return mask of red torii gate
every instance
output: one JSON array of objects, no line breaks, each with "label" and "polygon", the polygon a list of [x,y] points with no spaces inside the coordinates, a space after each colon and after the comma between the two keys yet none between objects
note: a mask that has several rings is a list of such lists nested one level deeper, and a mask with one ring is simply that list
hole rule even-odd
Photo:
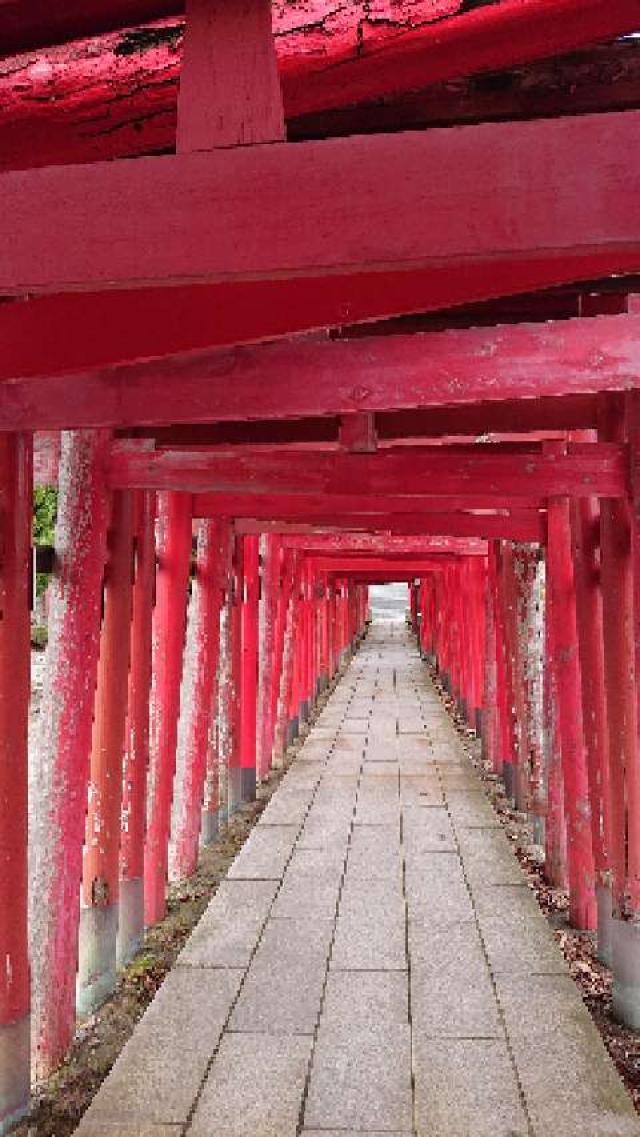
[{"label": "red torii gate", "polygon": [[[431,79],[535,57],[635,28],[636,4],[565,0],[504,1],[377,43],[375,51],[348,49],[337,67],[278,67],[266,0],[245,5],[241,27],[228,8],[191,0],[188,7],[175,156],[8,171],[0,175],[0,211],[11,223],[0,230],[0,409],[3,533],[0,705],[5,762],[0,763],[0,834],[5,872],[12,881],[11,918],[0,926],[0,953],[11,962],[0,980],[0,1084],[7,1068],[11,1081],[0,1105],[0,1128],[25,1107],[29,1049],[26,875],[27,564],[30,539],[31,430],[78,427],[64,438],[54,639],[43,715],[49,729],[42,797],[49,812],[36,870],[44,930],[33,960],[41,981],[35,1015],[41,1066],[50,1068],[63,1054],[73,1031],[78,879],[84,876],[80,985],[89,1006],[114,982],[116,950],[125,959],[140,932],[143,866],[148,921],[163,913],[193,515],[199,516],[195,629],[199,654],[177,844],[180,869],[194,865],[201,783],[209,773],[205,726],[215,684],[220,610],[227,603],[231,630],[232,801],[250,796],[288,728],[308,707],[364,626],[367,580],[421,577],[422,628],[469,711],[479,710],[479,658],[481,571],[494,628],[502,766],[515,736],[508,703],[516,677],[504,663],[515,634],[506,617],[515,587],[508,535],[547,541],[549,650],[570,844],[571,915],[581,927],[594,922],[594,862],[603,902],[600,933],[614,926],[623,964],[640,906],[640,774],[637,727],[639,645],[637,316],[633,312],[547,325],[268,345],[257,341],[634,272],[639,268],[637,145],[640,112],[284,143],[287,115],[338,105]],[[130,14],[165,15],[175,7],[96,3],[42,16],[39,0],[26,0],[18,13],[0,2],[0,26],[16,47],[119,25]],[[111,429],[256,421],[256,438],[270,419],[332,417],[341,421],[304,450],[304,426],[259,450],[248,426],[239,446],[215,439],[112,439]],[[473,651],[462,635],[444,640],[426,620],[430,582],[445,579],[449,602],[463,581],[475,604]],[[386,533],[373,557],[349,526],[395,525],[413,509],[435,531],[418,550]],[[448,434],[472,435],[597,428],[597,440],[452,444]],[[260,579],[271,589],[260,736],[256,730],[257,604]],[[314,516],[343,534],[267,534],[267,563],[260,567],[255,521],[297,523]],[[151,717],[150,825],[144,850],[144,770],[148,755],[149,678],[153,661],[156,694]],[[125,761],[129,834],[118,832],[119,777]],[[89,757],[96,799],[88,818],[89,845],[82,868]],[[157,514],[159,567],[153,616],[153,521]],[[634,1000],[618,989],[621,1009],[634,1020]],[[616,921],[606,919],[609,868]],[[559,828],[549,825],[550,854]]]}]

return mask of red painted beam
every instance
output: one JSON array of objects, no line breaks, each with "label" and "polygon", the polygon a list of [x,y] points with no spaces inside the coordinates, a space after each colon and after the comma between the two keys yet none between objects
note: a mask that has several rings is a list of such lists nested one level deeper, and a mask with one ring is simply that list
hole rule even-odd
[{"label": "red painted beam", "polygon": [[195,493],[214,489],[230,493],[278,494],[313,493],[340,495],[346,485],[352,494],[417,494],[424,497],[430,488],[436,496],[476,495],[517,500],[535,495],[620,496],[625,492],[627,477],[625,452],[619,445],[597,443],[571,446],[567,455],[542,455],[539,450],[517,447],[506,451],[495,446],[441,447],[400,447],[371,454],[350,454],[327,451],[261,451],[236,449],[228,452],[200,453],[144,450],[126,444],[112,449],[109,476],[113,488],[183,489]]},{"label": "red painted beam", "polygon": [[478,515],[461,512],[446,513],[384,514],[334,514],[314,519],[313,523],[273,521],[247,519],[235,521],[237,531],[243,533],[307,533],[312,535],[320,531],[338,532],[344,530],[384,533],[391,535],[443,535],[503,539],[526,542],[544,542],[546,538],[545,515],[533,510],[522,509],[503,515],[498,514]]},{"label": "red painted beam", "polygon": [[[291,521],[296,520],[309,521],[326,517],[328,510],[337,520],[344,514],[352,514],[377,516],[416,515],[422,512],[451,514],[456,511],[473,510],[510,510],[513,503],[512,496],[497,497],[472,494],[459,496],[433,497],[426,495],[398,495],[380,494],[373,498],[365,494],[347,494],[333,495],[329,498],[321,494],[285,493],[266,495],[245,492],[237,493],[205,493],[195,493],[192,499],[192,517],[250,517],[255,519]],[[529,497],[519,498],[519,504],[525,503],[528,508],[542,508],[545,500],[539,493]]]},{"label": "red painted beam", "polygon": [[404,557],[414,558],[418,555],[426,555],[434,553],[452,553],[457,555],[469,552],[486,551],[486,545],[484,541],[447,536],[439,536],[431,537],[419,535],[414,537],[367,534],[328,534],[312,537],[291,535],[282,539],[285,547],[299,550],[307,556],[336,557],[360,557],[369,561],[373,556],[389,557],[397,559]]},{"label": "red painted beam", "polygon": [[[403,438],[434,438],[446,435],[478,437],[498,432],[563,431],[588,429],[597,423],[597,395],[580,395],[511,400],[456,406],[419,408],[375,414],[375,430],[379,440],[397,440]],[[336,415],[311,418],[273,419],[244,422],[237,421],[133,428],[130,436],[153,438],[156,445],[172,449],[182,446],[226,446],[235,444],[272,445],[292,445],[338,441],[340,421]],[[38,438],[57,437],[40,434]]]},{"label": "red painted beam", "polygon": [[[635,387],[640,373],[640,314],[624,314],[536,324],[460,329],[422,334],[357,338],[352,340],[298,340],[229,348],[75,374],[15,380],[0,387],[0,429],[59,429],[90,424],[115,426],[191,424],[193,434],[168,434],[166,441],[215,443],[216,433],[203,433],[198,423],[230,421],[237,424],[246,416],[262,420],[345,414],[360,410],[381,412],[376,427],[381,438],[434,433],[486,433],[488,429],[576,428],[594,424],[594,404],[581,397],[594,392]],[[0,369],[24,366],[22,329],[16,339],[10,333]],[[8,312],[29,312],[29,303],[4,305]],[[411,408],[411,415],[393,413]],[[572,403],[557,399],[570,395]],[[0,335],[3,326],[0,304]]]},{"label": "red painted beam", "polygon": [[[319,292],[317,280],[253,281],[238,284],[182,286],[87,293],[67,293],[21,301],[0,303],[0,380],[19,377],[49,377],[136,360],[277,338],[294,333],[348,324],[351,330],[359,323],[410,313],[426,313],[493,298],[518,296],[549,285],[548,265],[534,262],[527,265],[495,264],[489,275],[484,264],[468,264],[464,270],[444,264],[423,272],[402,272],[334,279],[330,292]],[[85,422],[94,413],[115,426],[150,421],[140,413],[144,402],[132,391],[131,400],[112,372],[113,393],[110,400],[98,375],[95,388],[83,399],[75,385],[70,392],[66,378],[57,385],[13,389],[13,403],[34,415],[34,423],[53,428],[69,410],[67,403],[72,402],[74,416]],[[558,265],[558,280],[585,279],[584,262],[578,255]],[[163,401],[161,423],[185,421],[177,399],[170,419]],[[203,408],[187,401],[194,422]],[[73,327],[73,335],[60,335],[65,327]],[[476,323],[473,313],[466,318],[466,326]],[[209,391],[202,389],[199,396],[206,401]],[[453,320],[449,310],[444,321]]]},{"label": "red painted beam", "polygon": [[[338,7],[324,0],[302,5],[274,4],[274,23],[286,114],[290,121],[312,110],[326,116],[327,108],[350,108],[363,99],[410,94],[439,78],[510,66],[522,60],[556,56],[560,52],[614,37],[638,22],[635,0],[582,0],[511,0],[459,14],[460,0],[385,0],[376,4],[374,17],[359,1]],[[151,29],[136,30],[39,53],[35,68],[28,57],[0,83],[0,100],[6,125],[0,146],[3,163],[46,164],[120,157],[171,149],[175,140],[177,90],[181,69],[182,23]],[[0,7],[0,49],[6,52],[36,48],[46,42],[135,22],[155,10],[159,16],[170,14],[181,0],[136,1],[108,0],[89,6],[77,0],[54,6],[42,0]],[[378,130],[399,125],[396,112],[387,103],[373,107]],[[508,92],[482,91],[485,106],[512,95]],[[556,113],[553,102],[543,102],[540,114]],[[366,106],[360,120],[365,124],[372,122]],[[579,95],[583,68],[575,68]],[[434,95],[426,102],[434,122]],[[465,113],[473,99],[461,99]],[[531,103],[531,84],[525,84],[525,91]],[[589,101],[577,110],[595,109]],[[455,105],[457,91],[447,93]],[[601,73],[596,67],[593,88]],[[548,98],[557,94],[552,84]]]},{"label": "red painted beam", "polygon": [[[231,149],[223,151],[9,173],[0,176],[0,214],[12,220],[0,233],[0,293],[18,295],[124,287],[307,277],[325,279],[325,292],[335,277],[423,269],[446,261],[460,267],[471,261],[520,266],[534,261],[546,264],[549,285],[563,280],[563,262],[574,255],[589,276],[637,269],[640,265],[640,239],[635,219],[640,208],[640,179],[633,178],[640,141],[640,112],[399,134]],[[394,169],[394,179],[381,179],[380,169]]]}]

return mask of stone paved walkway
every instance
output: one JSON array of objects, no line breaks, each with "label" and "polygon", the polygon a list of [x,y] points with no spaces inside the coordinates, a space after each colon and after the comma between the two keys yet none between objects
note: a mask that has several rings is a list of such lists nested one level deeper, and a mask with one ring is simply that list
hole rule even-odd
[{"label": "stone paved walkway", "polygon": [[640,1125],[498,822],[401,624],[373,629],[243,849],[158,995],[83,1120],[78,1133],[86,1137],[346,1137],[394,1134],[405,1137],[639,1137]]}]

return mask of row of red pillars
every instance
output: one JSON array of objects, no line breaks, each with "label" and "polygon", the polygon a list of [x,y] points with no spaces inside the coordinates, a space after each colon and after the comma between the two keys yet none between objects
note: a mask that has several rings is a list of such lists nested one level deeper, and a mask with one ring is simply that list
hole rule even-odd
[{"label": "row of red pillars", "polygon": [[[36,751],[32,758],[34,797],[30,822],[27,809],[30,630],[29,598],[32,503],[32,438],[4,435],[0,455],[4,553],[0,570],[0,747],[0,955],[7,963],[0,973],[0,1129],[6,1129],[27,1106],[30,1078],[30,1036],[35,1040],[38,1074],[47,1074],[62,1061],[74,1034],[77,1013],[93,1010],[114,988],[117,970],[139,948],[145,927],[164,917],[169,873],[180,878],[195,871],[199,848],[240,805],[255,798],[257,782],[267,777],[365,630],[367,587],[317,571],[313,558],[276,535],[240,534],[227,517],[193,521],[191,496],[180,492],[109,491],[104,479],[109,435],[98,430],[63,434],[55,573],[52,580],[47,668]],[[30,837],[31,881],[26,877]]]}]

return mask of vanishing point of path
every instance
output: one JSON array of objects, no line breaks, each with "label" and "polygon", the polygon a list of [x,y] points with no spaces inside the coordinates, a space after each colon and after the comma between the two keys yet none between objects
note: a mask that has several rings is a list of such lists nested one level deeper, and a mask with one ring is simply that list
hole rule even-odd
[{"label": "vanishing point of path", "polygon": [[389,623],[373,628],[241,852],[178,961],[83,1120],[81,1137],[371,1137],[390,1133],[411,1137],[638,1137],[640,1124],[473,769],[402,625]]}]

